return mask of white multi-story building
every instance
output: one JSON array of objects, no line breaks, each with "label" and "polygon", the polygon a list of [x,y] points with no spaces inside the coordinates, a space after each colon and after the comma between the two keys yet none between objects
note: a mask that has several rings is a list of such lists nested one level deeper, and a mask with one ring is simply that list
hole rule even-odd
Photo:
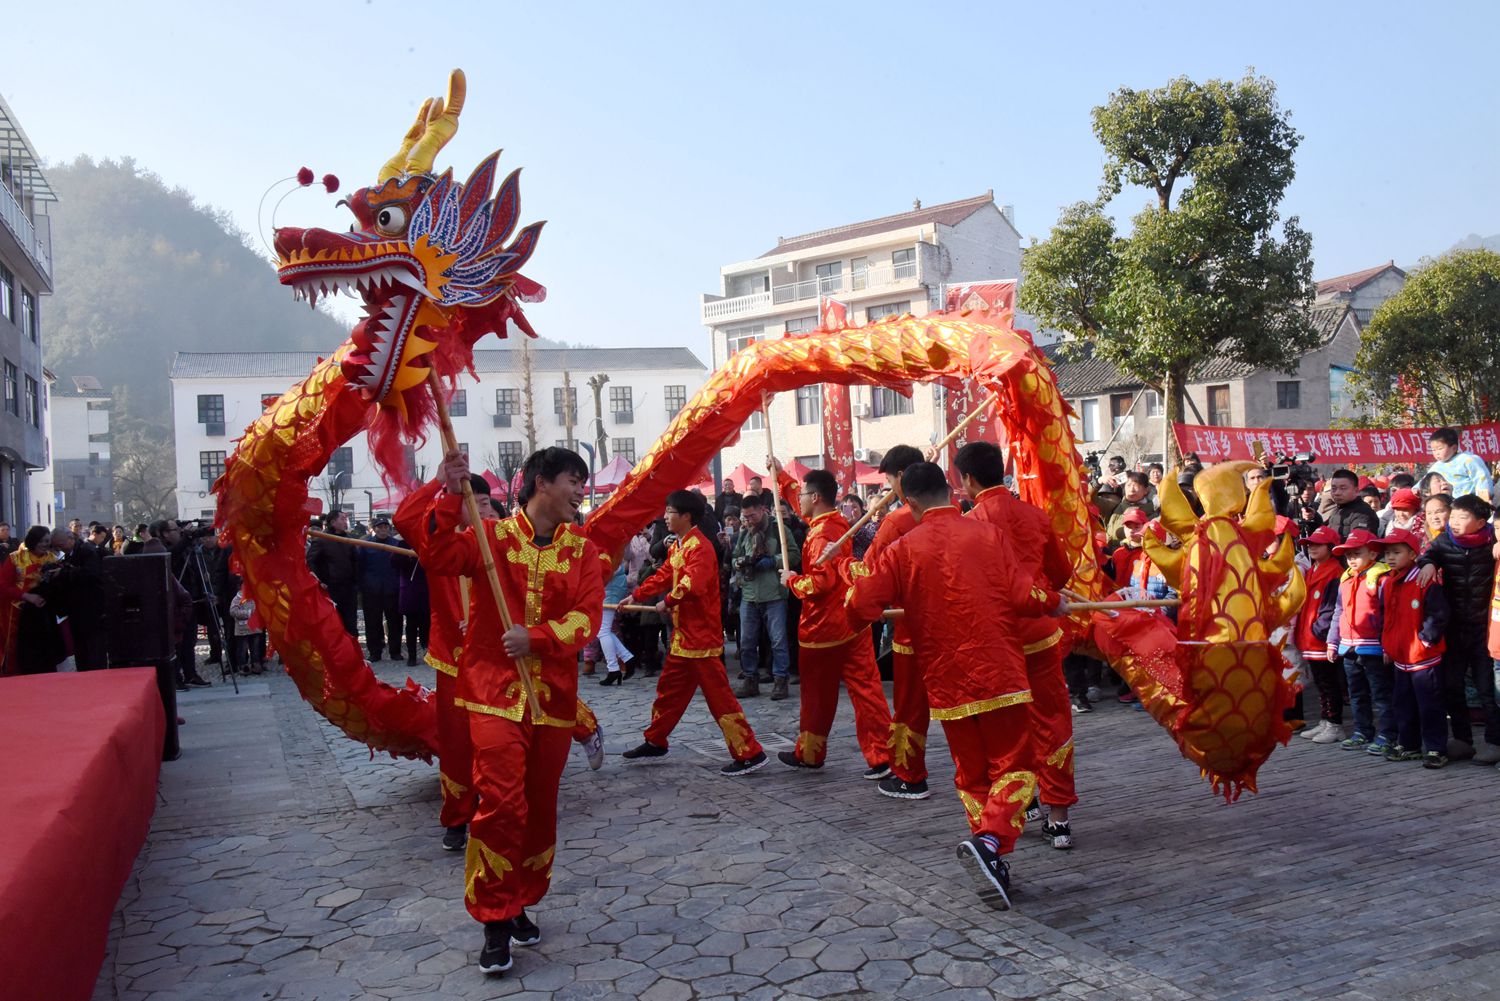
[{"label": "white multi-story building", "polygon": [[110,425],[112,397],[95,376],[81,376],[59,379],[46,369],[44,420],[50,461],[44,469],[31,472],[31,491],[36,523],[61,526],[76,516],[86,522],[96,520],[108,523],[116,520],[113,497]]},{"label": "white multi-story building", "polygon": [[[713,362],[717,367],[748,343],[816,328],[821,296],[829,296],[849,306],[849,322],[858,324],[907,313],[918,316],[941,308],[943,285],[994,279],[1020,279],[1020,241],[1011,206],[997,207],[992,191],[980,196],[784,239],[758,258],[721,267],[721,293],[703,295],[700,318],[710,329]],[[915,386],[911,400],[883,387],[855,386],[851,395],[856,456],[875,463],[886,449],[901,443],[925,446],[944,432],[944,414],[932,384]],[[793,457],[814,468],[822,465],[821,386],[815,385],[778,396],[771,409],[776,454],[784,461]],[[743,462],[764,470],[766,447],[759,414],[748,423],[739,442],[720,453],[725,471]]]},{"label": "white multi-story building", "polygon": [[[608,460],[620,455],[632,462],[644,454],[706,378],[706,367],[687,348],[556,349],[530,348],[535,448],[573,443],[585,454],[602,439]],[[266,398],[274,398],[312,371],[320,356],[310,352],[225,353],[180,353],[174,358],[171,373],[178,512],[182,518],[212,518],[216,502],[210,490],[242,430],[262,413]],[[527,440],[527,407],[521,348],[475,351],[478,382],[468,384],[449,405],[456,436],[476,470],[489,468],[508,478],[534,445]],[[392,510],[397,499],[388,495],[362,433],[339,449],[310,487],[328,511],[335,503],[362,518]],[[441,460],[440,438],[435,432],[427,444],[410,455],[417,477],[430,478]],[[596,394],[589,380],[607,375]]]}]

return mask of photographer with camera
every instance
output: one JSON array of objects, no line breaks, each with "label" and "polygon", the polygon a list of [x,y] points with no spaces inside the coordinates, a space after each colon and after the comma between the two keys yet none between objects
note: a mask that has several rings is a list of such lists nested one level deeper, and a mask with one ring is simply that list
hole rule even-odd
[{"label": "photographer with camera", "polygon": [[[758,669],[762,626],[766,632],[772,651],[773,701],[788,698],[790,657],[787,629],[787,590],[780,582],[781,556],[779,536],[769,507],[772,499],[768,493],[747,493],[742,502],[742,526],[734,541],[732,567],[741,591],[739,650],[742,682],[734,694],[740,698],[757,696],[759,692]],[[788,536],[788,563],[798,564],[800,552],[794,537]]]},{"label": "photographer with camera", "polygon": [[208,687],[212,685],[197,672],[196,651],[197,626],[196,609],[199,600],[188,581],[189,576],[197,583],[201,595],[202,579],[196,572],[190,575],[187,570],[193,543],[183,538],[183,533],[175,519],[163,519],[152,523],[141,553],[169,553],[171,560],[173,638],[177,648],[176,659],[177,689],[184,692],[190,687]]}]

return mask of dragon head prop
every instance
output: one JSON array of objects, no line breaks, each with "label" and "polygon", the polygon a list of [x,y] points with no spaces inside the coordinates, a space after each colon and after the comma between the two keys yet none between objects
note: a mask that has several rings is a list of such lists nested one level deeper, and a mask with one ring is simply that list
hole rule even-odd
[{"label": "dragon head prop", "polygon": [[464,183],[455,182],[451,170],[433,173],[435,156],[456,133],[467,91],[463,71],[453,70],[446,97],[426,100],[395,155],[381,168],[376,185],[355,191],[345,202],[356,220],[347,233],[318,229],[277,228],[274,241],[280,282],[315,307],[318,298],[342,292],[362,299],[365,316],[355,327],[339,363],[349,384],[378,407],[371,426],[372,447],[388,474],[400,469],[398,442],[418,439],[434,408],[426,386],[431,370],[449,384],[472,363],[472,347],[487,332],[505,336],[507,320],[534,337],[518,303],[541,301],[546,291],[518,272],[535,250],[543,223],[532,224],[515,233],[519,212],[519,171],[513,172],[494,190],[499,151],[487,157]]}]

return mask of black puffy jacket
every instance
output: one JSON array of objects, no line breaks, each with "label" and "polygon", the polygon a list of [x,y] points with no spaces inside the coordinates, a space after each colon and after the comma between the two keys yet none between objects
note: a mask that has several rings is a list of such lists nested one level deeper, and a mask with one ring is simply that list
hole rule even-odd
[{"label": "black puffy jacket", "polygon": [[1450,622],[1454,624],[1483,625],[1487,623],[1495,572],[1495,560],[1492,554],[1493,537],[1479,546],[1466,548],[1459,545],[1446,528],[1431,544],[1420,562],[1435,564],[1442,572],[1443,588],[1451,610]]}]

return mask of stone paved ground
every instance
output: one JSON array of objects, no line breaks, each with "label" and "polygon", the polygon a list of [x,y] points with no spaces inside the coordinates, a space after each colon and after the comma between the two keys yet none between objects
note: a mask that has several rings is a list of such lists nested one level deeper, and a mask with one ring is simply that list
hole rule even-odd
[{"label": "stone paved ground", "polygon": [[[726,753],[701,701],[691,709],[666,760],[628,766],[616,755],[636,743],[649,709],[650,680],[602,690],[584,678],[582,689],[606,727],[609,762],[591,773],[575,750],[561,786],[559,847],[552,892],[535,914],[545,937],[504,979],[485,979],[473,966],[480,933],[460,904],[462,855],[439,851],[434,768],[420,763],[374,759],[312,714],[284,676],[185,694],[182,760],[164,766],[154,829],[122,897],[96,999],[161,1001],[392,998],[591,998],[681,1001],[692,998],[1334,998],[1346,1001],[1491,997],[1500,991],[1500,958],[1491,945],[1500,910],[1491,889],[1500,773],[1467,763],[1436,773],[1295,740],[1261,771],[1261,794],[1224,806],[1145,715],[1113,704],[1078,720],[1077,849],[1056,853],[1031,834],[1014,857],[1016,910],[1001,914],[981,908],[952,851],[965,830],[939,729],[931,735],[932,800],[890,801],[862,780],[846,706],[832,736],[830,765],[820,773],[793,773],[776,764],[735,781],[715,774]],[[797,703],[747,699],[747,711],[769,751],[791,747]],[[404,666],[384,664],[387,680],[404,681]]]}]

